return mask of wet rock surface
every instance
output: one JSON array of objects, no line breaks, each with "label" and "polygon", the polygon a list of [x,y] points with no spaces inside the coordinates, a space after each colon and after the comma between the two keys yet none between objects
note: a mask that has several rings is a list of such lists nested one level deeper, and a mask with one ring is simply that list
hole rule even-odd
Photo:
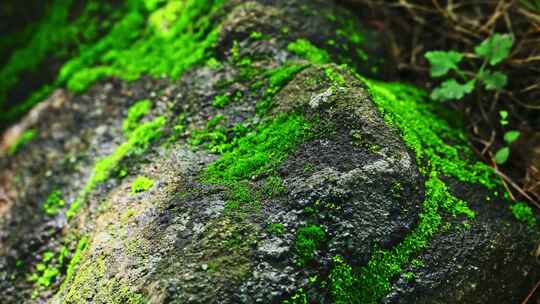
[{"label": "wet rock surface", "polygon": [[[0,156],[0,292],[3,303],[283,303],[336,303],[328,278],[335,266],[335,256],[339,256],[355,270],[368,264],[376,248],[389,250],[404,240],[418,224],[425,195],[425,174],[413,151],[406,144],[397,128],[384,119],[366,85],[350,70],[331,64],[310,64],[287,49],[288,43],[302,37],[322,47],[329,40],[348,43],[337,31],[341,24],[334,19],[352,18],[348,12],[327,1],[229,1],[214,54],[221,66],[196,65],[178,80],[142,78],[132,83],[111,79],[97,83],[86,94],[58,94],[52,104],[31,127],[37,130],[38,136],[14,155]],[[380,300],[384,303],[519,303],[540,276],[533,252],[540,241],[538,230],[515,220],[503,200],[487,200],[492,191],[444,177],[451,193],[466,202],[477,216],[473,219],[443,213],[444,224],[422,251],[417,253],[390,282],[390,292]],[[209,128],[209,121],[222,114],[221,129],[228,141],[239,124],[248,130],[240,135],[255,133],[261,122],[293,113],[303,116],[310,125],[310,133],[271,173],[255,174],[240,181],[255,194],[248,205],[232,210],[230,185],[207,182],[207,167],[223,156],[193,142],[193,134]],[[142,99],[152,100],[152,110],[140,123],[162,116],[167,118],[163,136],[142,152],[133,152],[120,161],[114,173],[89,194],[79,214],[69,220],[64,213],[84,187],[97,161],[110,155],[127,140],[121,126],[130,106]],[[65,247],[72,262],[82,238],[89,239],[77,264],[64,262],[48,287],[27,279],[50,251],[58,253]],[[272,70],[293,62],[301,67],[271,95],[272,107],[262,115],[259,107],[261,99],[268,98],[264,82]],[[326,48],[332,58],[349,57],[359,71],[371,71],[373,54],[367,62],[351,56],[352,46],[340,49],[331,45]],[[54,190],[60,190],[67,206],[54,216],[43,213],[43,203]],[[298,240],[306,228],[321,236],[305,254]],[[149,177],[154,183],[146,192],[133,193],[131,186],[137,176]],[[225,94],[234,100],[222,108],[213,105],[216,96]],[[377,49],[376,39],[364,49],[370,54]],[[259,31],[267,37],[253,40],[251,32]],[[248,70],[238,58],[249,58]]]}]

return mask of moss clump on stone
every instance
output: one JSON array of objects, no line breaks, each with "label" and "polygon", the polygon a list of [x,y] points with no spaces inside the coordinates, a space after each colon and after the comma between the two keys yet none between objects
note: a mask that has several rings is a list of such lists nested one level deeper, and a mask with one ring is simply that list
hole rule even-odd
[{"label": "moss clump on stone", "polygon": [[[219,29],[214,20],[225,0],[199,1],[201,0],[171,1],[164,5],[147,5],[148,1],[142,0],[127,1],[112,11],[112,5],[98,1],[87,1],[81,16],[73,22],[69,20],[73,0],[58,0],[53,2],[49,11],[26,47],[15,52],[6,67],[0,70],[0,109],[2,109],[5,98],[11,88],[17,83],[20,73],[35,68],[50,54],[69,60],[62,65],[58,76],[53,83],[46,84],[30,95],[28,99],[7,111],[0,111],[0,120],[8,121],[17,117],[45,98],[56,88],[64,85],[73,92],[80,92],[85,90],[96,81],[108,77],[117,77],[127,80],[134,80],[143,75],[159,77],[166,75],[175,80],[188,68],[207,59],[209,51],[213,46],[217,39]],[[114,22],[100,22],[100,17],[109,16]],[[83,47],[79,47],[75,53],[68,51],[80,42]]]},{"label": "moss clump on stone", "polygon": [[152,105],[151,100],[145,99],[137,102],[131,106],[128,110],[127,116],[123,122],[123,130],[125,135],[128,136],[137,126],[142,118],[150,112]]},{"label": "moss clump on stone", "polygon": [[147,191],[148,190],[154,185],[154,181],[151,179],[147,177],[143,176],[138,176],[133,182],[131,186],[131,193],[134,194]]},{"label": "moss clump on stone", "polygon": [[266,173],[272,172],[288,155],[301,141],[309,128],[309,126],[302,116],[295,114],[281,116],[263,123],[255,128],[254,132],[251,132],[237,140],[236,145],[230,152],[226,152],[221,158],[209,166],[205,175],[206,179],[210,182],[215,183],[229,183],[251,178]]},{"label": "moss clump on stone", "polygon": [[[104,280],[107,275],[106,261],[102,258],[95,260],[88,260],[79,265],[81,254],[88,247],[87,238],[82,238],[68,268],[68,272],[57,296],[62,295],[63,303],[84,303],[90,298],[99,303],[119,303],[140,304],[149,302],[142,295],[133,291],[118,277],[114,277]],[[69,289],[66,289],[69,284]],[[75,268],[77,271],[75,275]]]},{"label": "moss clump on stone", "polygon": [[203,176],[206,182],[227,186],[228,192],[228,200],[227,205],[230,209],[237,210],[248,204],[253,205],[258,202],[258,194],[251,191],[248,181],[260,175],[271,175],[277,167],[293,150],[296,146],[306,138],[309,126],[302,116],[295,114],[285,114],[278,117],[259,124],[254,130],[236,138],[229,143],[224,144],[222,157],[208,166]]},{"label": "moss clump on stone", "polygon": [[522,202],[518,202],[518,203],[513,204],[510,208],[515,218],[520,221],[523,222],[527,223],[530,227],[535,227],[537,222],[532,210],[529,206]]},{"label": "moss clump on stone", "polygon": [[9,148],[8,152],[11,156],[12,155],[16,154],[18,150],[32,140],[36,136],[37,132],[35,129],[30,129],[28,130],[27,130],[21,135],[17,139]]},{"label": "moss clump on stone", "polygon": [[330,58],[327,52],[315,46],[305,39],[298,39],[293,42],[289,43],[287,49],[291,52],[300,56],[313,63],[323,64],[329,62]]},{"label": "moss clump on stone", "polygon": [[43,205],[43,209],[46,214],[52,216],[52,215],[56,215],[61,208],[65,205],[65,201],[63,200],[61,196],[62,196],[61,192],[58,190],[56,190],[49,194],[49,195]]},{"label": "moss clump on stone", "polygon": [[212,153],[221,154],[230,149],[229,141],[236,136],[242,136],[242,125],[240,124],[231,129],[225,128],[226,119],[222,114],[218,114],[208,121],[205,129],[192,131],[189,143],[192,145],[197,146],[201,145]]},{"label": "moss clump on stone", "polygon": [[231,100],[230,96],[228,95],[219,95],[215,97],[212,103],[212,105],[216,108],[221,109],[225,107]]},{"label": "moss clump on stone", "polygon": [[[373,100],[383,115],[386,122],[397,127],[404,141],[416,154],[417,163],[421,165],[423,173],[428,174],[430,170],[436,171],[448,176],[452,176],[463,182],[480,184],[492,190],[499,184],[492,169],[483,163],[476,161],[470,161],[473,157],[466,145],[462,133],[452,128],[433,113],[434,107],[423,101],[427,98],[425,92],[408,85],[393,83],[383,83],[361,78],[367,85],[373,96]],[[453,145],[447,143],[442,135],[457,143]]]},{"label": "moss clump on stone", "polygon": [[312,261],[315,256],[316,251],[322,244],[326,237],[326,233],[321,227],[317,225],[311,224],[298,229],[295,244],[295,250],[299,257],[299,262],[302,267]]},{"label": "moss clump on stone", "polygon": [[262,98],[257,104],[257,113],[260,115],[264,114],[267,110],[271,108],[272,104],[271,102],[273,97],[280,91],[283,86],[287,83],[298,73],[302,70],[308,66],[306,65],[302,65],[287,63],[282,66],[272,70],[266,72],[265,75],[268,80],[268,86],[264,92]]},{"label": "moss clump on stone", "polygon": [[[399,244],[388,250],[376,250],[367,265],[359,269],[354,279],[353,289],[349,290],[349,294],[354,295],[354,302],[345,302],[336,297],[336,301],[340,303],[377,303],[390,289],[390,285],[391,279],[401,272],[402,266],[409,261],[413,255],[428,246],[432,236],[438,231],[442,221],[440,214],[441,208],[451,213],[458,212],[460,210],[454,210],[454,206],[459,205],[460,201],[450,194],[445,184],[437,176],[434,171],[426,182],[426,198],[422,204],[422,208],[420,217],[420,221],[415,229]],[[470,210],[464,213],[469,214]]]},{"label": "moss clump on stone", "polygon": [[[162,7],[142,5],[142,1],[135,1],[126,15],[112,28],[110,32],[90,48],[85,49],[80,56],[70,61],[62,68],[59,78],[61,82],[66,82],[69,89],[78,92],[84,90],[95,81],[104,77],[116,76],[126,80],[134,80],[145,74],[158,77],[164,75],[175,79],[191,66],[206,59],[208,50],[214,45],[218,34],[218,28],[214,26],[213,18],[216,14],[224,1],[220,0],[203,1],[195,0],[187,0],[182,3],[181,13],[174,4],[166,5]],[[165,28],[162,26],[164,21],[159,16],[167,15],[170,20]],[[147,22],[147,14],[151,22]]]}]

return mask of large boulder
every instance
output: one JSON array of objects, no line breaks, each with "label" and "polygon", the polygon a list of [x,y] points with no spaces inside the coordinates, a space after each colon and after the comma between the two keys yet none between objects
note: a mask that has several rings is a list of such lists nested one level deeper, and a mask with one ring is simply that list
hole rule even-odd
[{"label": "large boulder", "polygon": [[0,292],[4,303],[44,302],[57,303],[515,303],[524,299],[540,276],[534,252],[540,240],[536,214],[528,214],[525,205],[510,205],[492,169],[475,161],[460,130],[444,119],[453,113],[431,103],[424,92],[404,84],[378,82],[365,77],[384,67],[376,35],[359,30],[353,15],[329,1],[231,1],[223,6],[214,59],[191,68],[177,80],[143,77],[130,83],[116,78],[99,81],[83,94],[58,91],[21,123],[35,132],[30,141],[0,158]]}]

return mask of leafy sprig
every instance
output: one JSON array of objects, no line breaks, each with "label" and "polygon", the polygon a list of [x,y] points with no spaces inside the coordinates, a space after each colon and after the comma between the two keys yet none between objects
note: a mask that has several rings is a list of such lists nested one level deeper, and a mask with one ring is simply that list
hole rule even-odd
[{"label": "leafy sprig", "polygon": [[461,79],[450,78],[442,82],[440,86],[436,87],[431,94],[432,99],[441,101],[450,100],[458,100],[474,91],[478,83],[482,83],[486,90],[502,90],[506,85],[508,80],[507,75],[500,71],[487,70],[487,66],[494,66],[498,64],[508,57],[513,44],[513,37],[507,34],[494,34],[476,46],[474,50],[477,55],[484,60],[482,66],[474,73],[468,73],[459,67],[465,56],[461,53],[456,51],[432,51],[425,54],[426,59],[429,61],[431,66],[430,73],[432,77],[441,77],[446,75],[452,70]]}]

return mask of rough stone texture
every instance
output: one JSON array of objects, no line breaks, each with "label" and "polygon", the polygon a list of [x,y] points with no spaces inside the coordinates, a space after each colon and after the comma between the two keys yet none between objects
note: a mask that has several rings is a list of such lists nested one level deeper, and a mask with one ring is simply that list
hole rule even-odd
[{"label": "rough stone texture", "polygon": [[[251,89],[252,79],[242,79],[239,68],[232,63],[230,49],[236,39],[240,47],[240,56],[257,59],[254,64],[266,68],[274,68],[298,57],[287,51],[287,43],[302,36],[321,46],[335,37],[336,25],[325,16],[330,13],[343,18],[351,18],[344,10],[326,1],[234,1],[225,7],[230,10],[223,22],[215,56],[224,64],[219,70],[203,66],[192,68],[178,82],[145,78],[129,83],[113,79],[100,82],[82,95],[60,94],[51,102],[52,107],[30,126],[39,130],[38,138],[15,155],[0,157],[0,293],[4,303],[38,302],[69,303],[127,303],[141,301],[155,303],[279,303],[303,288],[312,303],[334,303],[325,286],[309,283],[314,275],[323,280],[332,268],[332,257],[340,255],[355,269],[367,264],[375,247],[389,249],[401,241],[416,226],[424,194],[424,177],[420,172],[413,153],[409,150],[394,127],[385,123],[363,84],[346,70],[330,65],[308,67],[296,75],[273,99],[272,117],[293,110],[320,124],[313,126],[317,135],[298,146],[277,170],[286,191],[275,196],[263,195],[260,208],[240,216],[226,213],[226,189],[202,181],[200,173],[219,156],[188,144],[189,132],[204,127],[209,119],[220,113],[229,118],[226,124],[228,128],[237,123],[256,124],[255,107],[261,95]],[[467,229],[461,229],[463,218],[445,215],[449,226],[436,234],[428,247],[415,258],[424,261],[421,267],[404,266],[402,273],[392,280],[390,293],[382,299],[382,303],[517,303],[524,297],[540,274],[532,253],[539,240],[537,232],[514,220],[502,201],[486,202],[487,190],[448,179],[451,192],[468,203],[478,216]],[[130,104],[147,97],[155,103],[152,113],[145,121],[160,115],[171,118],[186,113],[186,131],[171,145],[162,139],[143,155],[133,155],[121,163],[130,173],[124,178],[113,177],[95,189],[74,221],[67,221],[63,213],[50,217],[41,213],[41,204],[52,190],[60,189],[66,202],[72,202],[85,183],[96,160],[110,154],[123,140],[122,121]],[[89,243],[73,276],[60,288],[63,276],[32,299],[33,285],[25,279],[47,250],[55,250],[67,243],[72,251],[81,235],[89,236]],[[314,222],[326,231],[326,241],[316,251],[312,262],[300,267],[295,245],[298,228]],[[234,82],[225,89],[228,93],[240,91],[244,96],[221,111],[211,106],[213,97],[223,92],[222,83]],[[156,182],[149,192],[130,194],[130,183],[139,175],[149,176]],[[325,74],[327,67],[336,71],[345,79],[345,86],[334,83]],[[269,35],[268,39],[254,41],[248,37],[253,30]],[[262,187],[269,177],[263,176],[250,180],[250,186]],[[281,223],[284,229],[282,234],[268,230],[272,223]],[[332,57],[351,55],[329,47]],[[316,217],[304,212],[308,205],[316,210]],[[408,281],[403,274],[413,270],[415,278]],[[365,48],[368,52],[377,48],[374,40]],[[370,71],[368,63],[359,66],[359,70]],[[22,258],[23,266],[14,266]]]}]

